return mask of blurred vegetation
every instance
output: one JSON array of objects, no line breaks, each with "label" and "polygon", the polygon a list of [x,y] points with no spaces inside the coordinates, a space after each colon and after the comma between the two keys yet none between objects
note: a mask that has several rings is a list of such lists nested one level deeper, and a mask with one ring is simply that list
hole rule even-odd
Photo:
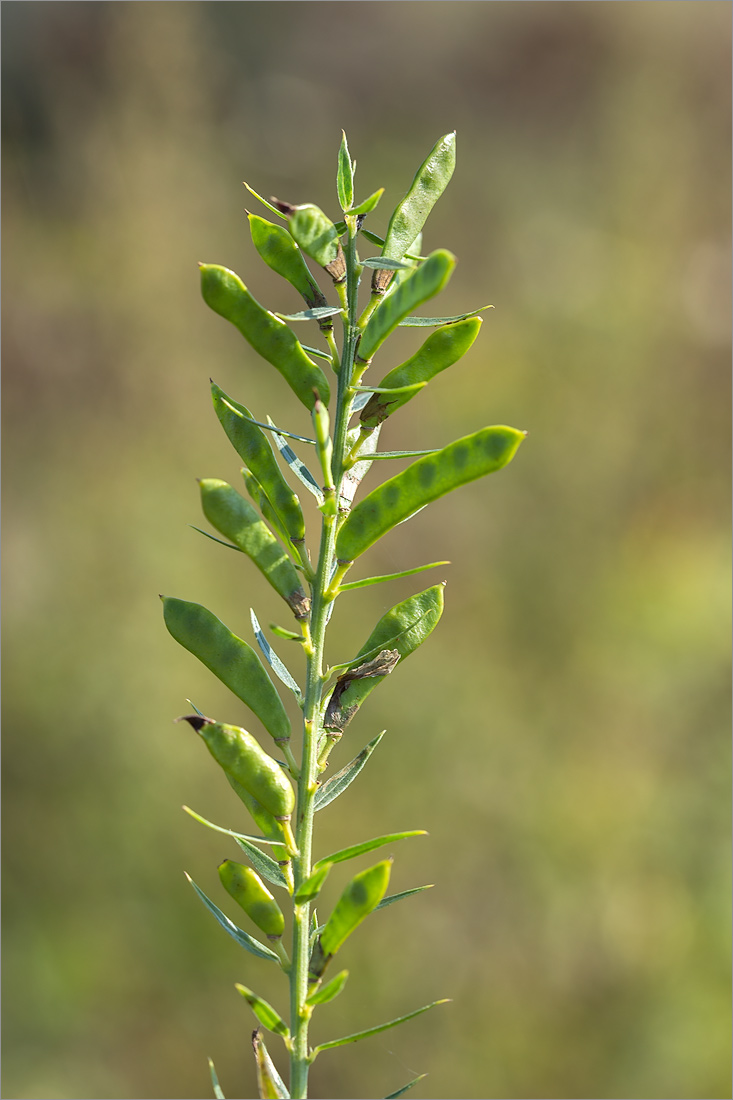
[{"label": "blurred vegetation", "polygon": [[[494,303],[477,346],[384,429],[385,445],[437,446],[489,422],[528,428],[530,436],[510,470],[434,505],[370,553],[374,573],[449,557],[446,616],[428,646],[371,697],[333,761],[340,765],[384,726],[389,733],[351,796],[322,815],[317,852],[391,830],[426,826],[431,835],[396,850],[395,889],[434,881],[435,890],[380,914],[347,952],[352,987],[322,1014],[315,1041],[377,1023],[442,995],[455,1001],[400,1030],[319,1059],[313,1075],[314,1096],[382,1096],[424,1070],[416,1097],[729,1097],[729,587],[730,15],[729,3],[221,2],[3,3],[5,480],[4,969],[4,1093],[7,1098],[208,1097],[207,1054],[214,1057],[227,1096],[255,1094],[248,1039],[253,1022],[232,984],[241,980],[281,1003],[268,965],[240,953],[193,897],[182,869],[217,895],[216,862],[237,852],[180,813],[182,802],[225,824],[242,824],[236,801],[195,739],[170,721],[191,697],[204,710],[237,721],[231,698],[164,633],[157,592],[203,601],[246,636],[250,603],[262,622],[283,617],[277,598],[254,572],[185,526],[200,522],[195,476],[237,477],[231,451],[209,407],[208,375],[252,407],[302,431],[302,410],[288,389],[199,299],[196,260],[233,266],[272,309],[300,308],[294,293],[259,262],[248,238],[242,178],[262,192],[335,210],[335,159],[342,125],[358,162],[359,195],[387,185],[378,231],[438,134],[458,129],[459,169],[429,223],[425,247],[449,246],[461,260],[440,313]],[[355,593],[333,621],[333,661],[348,658],[385,608],[418,587],[410,581]],[[391,345],[386,370],[416,345],[409,333]]]}]

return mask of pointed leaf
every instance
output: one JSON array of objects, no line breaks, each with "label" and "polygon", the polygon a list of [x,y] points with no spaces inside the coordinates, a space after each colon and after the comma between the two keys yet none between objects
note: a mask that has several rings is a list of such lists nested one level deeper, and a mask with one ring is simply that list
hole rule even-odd
[{"label": "pointed leaf", "polygon": [[395,1100],[402,1096],[427,1075],[428,1074],[421,1074],[401,1088],[387,1096],[385,1100]]},{"label": "pointed leaf", "polygon": [[314,870],[351,859],[388,844],[404,839],[427,834],[425,830],[413,830],[384,835],[340,850],[314,863]]},{"label": "pointed leaf", "polygon": [[373,459],[380,460],[390,460],[411,457],[421,457],[423,456],[437,454],[439,450],[438,448],[434,448],[425,450],[407,451],[374,452]]},{"label": "pointed leaf", "polygon": [[258,843],[273,845],[282,844],[282,839],[278,840],[244,834],[235,831],[218,825],[212,822],[195,812],[189,807],[184,805],[182,808],[190,817],[209,828],[213,830],[232,837],[239,842],[250,844]]},{"label": "pointed leaf", "polygon": [[358,359],[362,362],[368,362],[386,338],[413,309],[434,296],[445,286],[455,266],[455,257],[446,250],[437,250],[430,254],[425,262],[407,276],[392,294],[386,296],[373,312],[366,325],[357,352]]},{"label": "pointed leaf", "polygon": [[385,731],[382,731],[348,764],[322,785],[316,793],[314,800],[314,807],[316,811],[322,809],[333,801],[349,786],[358,775],[366,764],[371,754],[384,736]]},{"label": "pointed leaf", "polygon": [[282,457],[296,476],[316,498],[319,504],[323,503],[323,493],[318,483],[307,467],[286,443],[279,433],[272,433],[275,443]]},{"label": "pointed leaf", "polygon": [[385,908],[408,897],[433,887],[433,884],[428,884],[420,887],[414,888],[387,896],[380,902],[375,911]]},{"label": "pointed leaf", "polygon": [[409,270],[413,266],[400,260],[394,260],[377,257],[370,257],[359,261],[362,266],[372,269],[387,270],[394,271],[404,269]]},{"label": "pointed leaf", "polygon": [[203,892],[190,877],[185,875],[205,905],[213,914],[221,925],[237,943],[251,953],[261,958],[273,960],[279,964],[281,959],[267,947],[236,926]]},{"label": "pointed leaf", "polygon": [[276,207],[257,193],[250,185],[243,181],[243,184],[250,193],[272,213],[286,221],[286,216]]},{"label": "pointed leaf", "polygon": [[270,1056],[258,1028],[252,1035],[252,1041],[256,1063],[259,1100],[289,1100],[290,1095],[275,1066]]},{"label": "pointed leaf", "polygon": [[[304,437],[285,430],[275,425],[271,421],[268,423],[261,422],[246,416],[242,416],[243,419],[247,420],[252,424],[260,428],[294,440],[312,445],[316,444],[315,440],[308,437]],[[244,407],[240,405],[238,407],[240,411],[240,415],[242,415],[241,411]]]},{"label": "pointed leaf", "polygon": [[354,413],[358,412],[367,404],[370,399],[370,392],[359,392],[354,400],[352,404],[352,412]]},{"label": "pointed leaf", "polygon": [[343,313],[342,307],[322,306],[318,306],[288,314],[278,312],[274,315],[285,321],[299,321],[322,320]]},{"label": "pointed leaf", "polygon": [[192,524],[188,524],[189,527],[213,541],[226,547],[237,551],[242,552],[240,548],[232,543],[222,540],[215,536]]},{"label": "pointed leaf", "polygon": [[294,902],[299,905],[308,903],[317,897],[329,873],[333,863],[325,860],[321,860],[314,867],[313,872],[303,884],[299,888],[294,897]]},{"label": "pointed leaf", "polygon": [[[350,508],[359,485],[371,467],[371,458],[378,444],[380,428],[377,428],[366,437],[360,447],[360,459],[346,471],[342,480],[339,507],[342,512]],[[359,428],[354,427],[347,432],[347,447],[350,451],[362,434]]]},{"label": "pointed leaf", "polygon": [[392,1028],[417,1016],[436,1006],[451,1001],[447,998],[435,1001],[412,1012],[381,1025],[342,1038],[321,1044],[315,1048],[313,1053],[314,1057],[322,1051],[355,1042]]},{"label": "pointed leaf", "polygon": [[[439,584],[409,598],[390,609],[379,621],[352,664],[365,659],[372,653],[386,650],[397,652],[401,661],[417,649],[437,625],[443,610],[443,585]],[[328,703],[324,720],[324,727],[342,732],[370,692],[383,680],[384,676],[359,679],[347,678],[348,674],[338,680]]]},{"label": "pointed leaf", "polygon": [[345,985],[349,975],[349,970],[343,970],[327,983],[324,985],[320,985],[307,997],[306,1004],[313,1007],[317,1005],[323,1005],[335,999],[342,991]]},{"label": "pointed leaf", "polygon": [[365,587],[398,579],[425,571],[430,569],[450,564],[450,561],[438,561],[393,574],[369,577],[356,581],[344,583],[339,586],[339,591],[342,592],[350,591]]},{"label": "pointed leaf", "polygon": [[299,686],[287,668],[269,644],[262,631],[254,611],[250,609],[253,632],[260,648],[273,671],[278,677],[293,693],[298,701],[300,706],[303,702],[303,696]]},{"label": "pointed leaf", "polygon": [[279,864],[273,859],[261,850],[245,836],[235,836],[236,842],[247,855],[254,869],[263,877],[273,884],[288,890],[288,882]]},{"label": "pointed leaf", "polygon": [[258,354],[277,369],[299,399],[310,409],[314,402],[313,389],[317,389],[325,402],[329,398],[329,384],[321,368],[308,357],[293,332],[286,323],[262,306],[251,294],[237,274],[219,265],[200,264],[202,293],[207,305],[234,325]]},{"label": "pointed leaf", "polygon": [[400,321],[400,326],[405,327],[430,327],[441,326],[458,322],[478,315],[486,310],[495,308],[493,305],[486,305],[475,310],[457,315],[446,317],[431,317],[409,316]]},{"label": "pointed leaf", "polygon": [[338,156],[337,189],[339,202],[343,211],[348,210],[353,203],[354,194],[353,189],[353,168],[348,148],[346,134],[342,130],[342,140]]},{"label": "pointed leaf", "polygon": [[285,640],[294,641],[302,644],[304,640],[303,635],[294,632],[281,627],[274,623],[269,624],[271,630],[276,636]]},{"label": "pointed leaf", "polygon": [[[426,257],[420,255],[418,245],[422,243],[422,233],[416,239],[405,254],[403,258],[414,262],[422,262]],[[361,227],[360,231],[363,236],[371,242],[379,247],[383,247],[385,243],[384,238],[370,230]]]},{"label": "pointed leaf", "polygon": [[208,1062],[213,1090],[216,1100],[225,1100],[224,1094],[220,1086],[213,1060],[208,1057]]},{"label": "pointed leaf", "polygon": [[511,461],[526,433],[504,426],[485,428],[454,442],[436,453],[422,457],[407,468],[372,491],[353,508],[340,530],[337,538],[336,551],[340,561],[352,561],[401,521],[422,507],[460,486],[503,468]]},{"label": "pointed leaf", "polygon": [[331,354],[321,349],[316,348],[303,344],[301,345],[303,348],[309,354],[328,361],[332,366],[333,362]]},{"label": "pointed leaf", "polygon": [[365,215],[374,210],[379,202],[384,191],[384,188],[380,188],[363,201],[346,212],[351,215]]},{"label": "pointed leaf", "polygon": [[239,983],[235,983],[235,987],[248,1003],[256,1017],[266,1029],[287,1039],[290,1033],[288,1026],[276,1010],[265,1000],[257,995],[247,987]]}]

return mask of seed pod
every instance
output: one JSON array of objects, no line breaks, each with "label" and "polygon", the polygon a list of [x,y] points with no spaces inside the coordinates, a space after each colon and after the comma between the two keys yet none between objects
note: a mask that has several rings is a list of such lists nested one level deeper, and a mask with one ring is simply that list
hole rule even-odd
[{"label": "seed pod", "polygon": [[455,266],[456,258],[448,250],[440,249],[435,251],[415,270],[409,274],[393,293],[385,297],[373,312],[366,325],[358,349],[358,360],[368,362],[382,343],[398,324],[418,306],[437,294],[445,286]]},{"label": "seed pod", "polygon": [[356,875],[347,886],[336,905],[314,947],[309,967],[309,982],[315,982],[321,977],[329,961],[342,945],[346,939],[377,906],[383,898],[388,886],[392,861],[388,859]]},{"label": "seed pod", "polygon": [[[312,204],[294,205],[276,200],[272,200],[275,206],[288,217],[290,233],[302,250],[324,268],[335,281],[340,281],[345,276],[346,266],[338,232],[335,226],[319,207]],[[323,401],[328,401],[318,386]]]},{"label": "seed pod", "polygon": [[329,384],[322,370],[308,356],[287,324],[258,303],[235,273],[219,265],[201,264],[202,293],[205,301],[213,310],[235,325],[254,349],[280,372],[301,401],[311,410],[315,399],[312,391],[316,388],[324,401],[329,401]]},{"label": "seed pod", "polygon": [[284,917],[274,898],[255,871],[248,867],[230,860],[225,860],[220,864],[218,869],[221,882],[227,891],[261,930],[266,933],[269,939],[279,940],[284,930]]},{"label": "seed pod", "polygon": [[[440,138],[418,170],[407,193],[394,210],[387,229],[382,255],[393,260],[401,260],[423,227],[431,210],[451,179],[455,167],[456,153],[456,133],[452,132]],[[372,286],[377,291],[383,290],[389,283],[392,273],[384,270],[374,270]]]},{"label": "seed pod", "polygon": [[[439,373],[455,363],[469,350],[476,338],[483,322],[481,318],[474,317],[449,325],[445,325],[429,336],[417,352],[405,362],[388,373],[379,384],[380,387],[396,389],[422,382],[428,382]],[[415,393],[399,394],[394,395],[374,393],[360,415],[360,419],[365,428],[374,428],[399,408],[411,400]]]},{"label": "seed pod", "polygon": [[310,602],[301,585],[297,572],[288,555],[252,506],[233,488],[227,483],[218,479],[201,479],[199,483],[204,514],[215,529],[228,538],[253,561],[276,591],[285,599],[298,619],[307,618],[310,606]]},{"label": "seed pod", "polygon": [[185,720],[199,733],[217,762],[228,775],[239,783],[271,814],[279,821],[289,821],[295,805],[295,795],[292,787],[282,768],[264,751],[254,737],[245,730],[235,726],[214,722],[210,719],[199,716],[186,716]]},{"label": "seed pod", "polygon": [[[444,603],[444,585],[438,584],[397,604],[382,617],[354,659],[357,669],[351,668],[338,679],[328,703],[324,719],[324,728],[342,733],[368,695],[399,662],[415,651],[435,628],[442,614]],[[392,660],[391,667],[385,664],[386,672],[359,676],[353,675],[358,670],[360,658],[365,658],[376,651],[379,655],[396,653],[397,661]]]},{"label": "seed pod", "polygon": [[326,298],[314,280],[292,235],[283,227],[270,222],[263,218],[248,212],[248,216],[252,240],[259,255],[269,267],[284,278],[302,295],[310,308],[328,306]]},{"label": "seed pod", "polygon": [[376,488],[357,504],[346,519],[337,536],[336,551],[340,562],[352,561],[392,528],[432,501],[464,484],[502,468],[511,461],[526,433],[504,426],[486,427],[452,443],[443,449],[419,459],[406,469]]},{"label": "seed pod", "polygon": [[163,597],[165,624],[173,637],[208,668],[240,699],[251,709],[278,743],[285,743],[289,740],[291,727],[281,699],[255,651],[243,640],[235,635],[211,612],[202,605],[169,597]]},{"label": "seed pod", "polygon": [[[259,483],[292,541],[302,544],[305,534],[305,524],[299,500],[281,473],[271,446],[261,429],[251,422],[253,418],[248,409],[231,398],[216,384],[212,383],[212,398],[216,413],[231,443]],[[315,396],[311,396],[315,405]]]}]

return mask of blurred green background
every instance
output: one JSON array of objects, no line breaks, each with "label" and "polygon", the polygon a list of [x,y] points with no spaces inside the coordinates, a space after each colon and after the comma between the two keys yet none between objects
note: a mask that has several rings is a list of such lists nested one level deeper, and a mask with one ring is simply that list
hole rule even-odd
[{"label": "blurred green background", "polygon": [[[236,800],[190,731],[172,723],[191,697],[204,711],[244,721],[224,690],[165,634],[157,593],[203,601],[246,637],[250,605],[264,622],[284,617],[279,601],[250,567],[188,528],[200,520],[195,476],[237,477],[237,461],[209,407],[209,375],[249,406],[301,432],[309,422],[290,390],[198,296],[197,260],[233,266],[271,309],[300,309],[298,297],[257,260],[247,230],[242,182],[294,202],[314,201],[336,216],[335,163],[342,126],[358,163],[358,195],[388,187],[371,227],[379,231],[437,136],[458,129],[458,171],[428,224],[425,247],[449,246],[461,261],[437,312],[448,314],[494,302],[473,351],[385,427],[382,446],[437,446],[488,423],[510,423],[531,433],[510,469],[437,503],[372,550],[363,570],[384,572],[444,557],[454,564],[421,584],[448,579],[446,616],[425,648],[372,696],[333,758],[338,767],[383,727],[389,732],[351,796],[320,815],[317,854],[386,831],[425,826],[431,836],[396,848],[394,889],[434,881],[435,889],[377,916],[342,952],[352,983],[314,1024],[316,1042],[368,1026],[444,995],[455,1001],[398,1030],[320,1058],[312,1075],[314,1097],[380,1097],[426,1071],[415,1098],[708,1098],[729,1096],[729,665],[730,3],[707,2],[3,3],[5,488],[4,962],[5,1098],[209,1097],[206,1055],[213,1055],[227,1096],[255,1095],[249,1040],[253,1019],[232,984],[242,980],[285,1008],[277,974],[236,947],[194,898],[182,869],[221,901],[215,865],[238,850],[181,814],[182,802],[230,826],[245,825]],[[348,659],[386,607],[421,587],[416,578],[354,594],[334,616],[330,660]],[[401,333],[384,349],[380,371],[410,355],[420,337]]]}]

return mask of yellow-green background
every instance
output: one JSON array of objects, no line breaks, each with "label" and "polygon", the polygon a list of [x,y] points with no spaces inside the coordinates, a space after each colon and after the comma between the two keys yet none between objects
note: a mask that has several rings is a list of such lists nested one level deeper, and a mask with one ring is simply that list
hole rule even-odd
[{"label": "yellow-green background", "polygon": [[[436,889],[373,918],[342,952],[351,983],[313,1026],[316,1041],[372,1025],[443,995],[455,999],[417,1022],[318,1060],[312,1076],[314,1097],[381,1097],[425,1070],[416,1098],[709,1098],[729,1095],[728,518],[730,4],[713,2],[4,3],[5,724],[4,729],[4,1097],[209,1097],[206,1056],[214,1056],[226,1096],[253,1096],[249,1009],[232,987],[242,980],[286,1008],[274,968],[241,952],[197,902],[183,868],[224,905],[215,864],[238,850],[182,814],[183,802],[229,826],[247,826],[234,797],[190,729],[172,724],[190,696],[204,711],[247,724],[246,714],[164,631],[157,593],[201,600],[247,637],[250,605],[264,623],[287,614],[254,569],[186,527],[200,522],[195,476],[237,477],[238,464],[209,406],[209,375],[254,409],[301,433],[309,422],[288,388],[198,296],[197,260],[231,265],[272,309],[299,309],[297,295],[259,262],[248,237],[242,181],[292,202],[315,201],[336,217],[335,165],[341,127],[347,128],[361,197],[384,184],[388,192],[370,224],[379,231],[437,136],[458,129],[458,171],[427,226],[426,247],[449,246],[461,260],[437,311],[448,314],[494,302],[476,347],[385,427],[383,446],[437,446],[488,423],[510,423],[530,433],[511,468],[443,500],[384,540],[354,572],[382,572],[447,557],[451,568],[344,598],[333,621],[331,661],[348,659],[389,604],[445,576],[446,615],[425,648],[371,697],[333,758],[342,764],[384,726],[389,733],[358,784],[318,819],[317,855],[377,833],[426,826],[431,836],[395,846],[394,889],[434,881]],[[379,376],[418,346],[413,331],[380,352]],[[345,878],[334,874],[324,911]],[[297,673],[300,655],[280,644]]]}]

